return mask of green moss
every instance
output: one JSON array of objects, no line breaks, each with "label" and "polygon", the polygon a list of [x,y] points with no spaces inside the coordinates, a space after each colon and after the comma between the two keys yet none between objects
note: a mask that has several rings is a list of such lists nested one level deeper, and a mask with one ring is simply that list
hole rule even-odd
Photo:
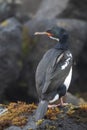
[{"label": "green moss", "polygon": [[23,67],[23,63],[22,60],[20,60],[17,62],[19,67],[22,68]]},{"label": "green moss", "polygon": [[70,106],[72,107],[68,110],[67,114],[77,122],[80,122],[87,123],[87,104],[83,104],[79,106]]},{"label": "green moss", "polygon": [[46,130],[56,130],[56,127],[53,125],[46,125]]},{"label": "green moss", "polygon": [[43,123],[44,119],[41,119],[37,121],[36,124],[37,125],[41,125]]},{"label": "green moss", "polygon": [[19,84],[19,86],[23,87],[27,87],[28,86],[26,82],[22,80]]},{"label": "green moss", "polygon": [[5,27],[8,26],[8,21],[6,20],[2,22],[1,25],[1,26]]},{"label": "green moss", "polygon": [[[0,116],[0,130],[2,130],[7,127],[10,126],[15,125],[21,127],[22,127],[26,124],[28,120],[28,116],[32,114],[30,113],[33,113],[37,107],[36,105],[32,103],[33,104],[27,104],[23,102],[20,102],[16,103],[10,103],[7,107],[5,104],[5,108],[6,106],[8,110],[4,115]],[[73,120],[80,123],[84,123],[87,124],[87,104],[84,104],[79,106],[75,106],[71,104],[63,108],[58,109],[60,108],[50,108],[48,109],[45,117],[47,117],[45,118],[50,120],[57,121],[59,120],[55,120],[55,116],[58,116],[57,119],[61,119],[63,120],[68,119],[65,117],[72,118],[73,118]],[[43,127],[45,127],[45,130],[56,130],[57,127],[53,124],[54,125],[47,124]],[[38,120],[36,123],[37,126],[42,125],[45,119],[40,119],[42,120]],[[65,118],[65,119],[61,117],[64,116]],[[62,109],[62,113],[61,110],[61,109]]]},{"label": "green moss", "polygon": [[23,126],[27,123],[28,119],[28,115],[29,115],[38,107],[32,103],[33,104],[27,104],[23,102],[19,102],[17,103],[10,103],[7,107],[8,111],[7,112],[0,116],[0,130],[2,130],[7,127],[14,125],[19,126]]},{"label": "green moss", "polygon": [[24,25],[22,35],[22,51],[25,56],[28,52],[30,47],[30,40],[28,32],[28,27],[27,29]]}]

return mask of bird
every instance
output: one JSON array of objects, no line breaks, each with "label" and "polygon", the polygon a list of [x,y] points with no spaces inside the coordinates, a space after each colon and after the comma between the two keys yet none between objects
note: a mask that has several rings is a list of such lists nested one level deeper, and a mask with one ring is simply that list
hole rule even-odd
[{"label": "bird", "polygon": [[[49,106],[55,107],[59,105],[62,106],[66,105],[68,104],[63,102],[63,97],[66,93],[70,85],[72,77],[72,65],[73,59],[72,54],[69,48],[69,44],[68,40],[69,38],[69,34],[64,28],[56,26],[51,27],[53,28],[48,29],[44,32],[35,32],[34,35],[47,35],[50,39],[55,40],[56,44],[53,48],[49,49],[43,56],[37,67],[36,72],[35,78],[36,82],[36,88],[39,99],[39,103],[36,111],[34,116],[36,121],[42,119],[46,113],[48,106],[51,107]],[[54,103],[57,99],[58,101],[60,98],[60,104],[54,105],[48,105]]]}]

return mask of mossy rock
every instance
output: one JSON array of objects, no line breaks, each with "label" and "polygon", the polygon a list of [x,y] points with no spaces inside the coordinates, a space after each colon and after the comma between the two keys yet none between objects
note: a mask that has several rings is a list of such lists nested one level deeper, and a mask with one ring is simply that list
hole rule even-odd
[{"label": "mossy rock", "polygon": [[[87,130],[87,104],[84,104],[79,106],[75,106],[71,104],[67,105],[69,106],[63,107],[49,108],[47,111],[46,115],[45,115],[44,119],[39,120],[36,122],[34,122],[36,127],[35,130],[43,130],[41,129],[50,130],[58,130],[60,127],[60,130],[72,130],[74,127],[74,129],[79,128],[79,130],[81,130],[83,127],[83,130]],[[21,129],[26,130],[26,128],[30,130],[31,126],[29,128],[29,122],[31,125],[31,119],[30,117],[34,115],[34,111],[36,110],[37,106],[38,105],[32,104],[27,104],[23,102],[20,102],[16,103],[11,103],[7,106],[8,112],[4,113],[5,114],[1,116],[0,121],[0,130],[3,130],[5,128],[9,128],[5,130],[9,130],[10,126],[13,128],[12,126],[16,126]],[[72,122],[72,126],[71,124]],[[28,127],[27,125],[28,123]]]}]

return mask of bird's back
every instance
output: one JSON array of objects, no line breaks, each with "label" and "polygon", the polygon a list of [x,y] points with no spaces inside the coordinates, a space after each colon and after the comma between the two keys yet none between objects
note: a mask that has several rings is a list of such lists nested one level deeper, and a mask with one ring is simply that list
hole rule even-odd
[{"label": "bird's back", "polygon": [[[51,97],[50,96],[50,93],[52,98],[52,94],[54,95],[58,87],[63,83],[65,79],[69,72],[72,62],[73,61],[69,59],[69,57],[70,52],[68,51],[58,50],[54,48],[49,50],[48,50],[43,57],[38,66],[36,72],[36,86],[39,97],[42,97],[40,96],[45,95],[45,99],[46,98],[46,94],[47,94],[47,98]],[[65,63],[68,58],[69,60],[68,64],[69,63],[67,67],[66,64],[67,63]],[[60,68],[62,67],[60,66],[64,67],[65,64],[65,68]],[[54,90],[54,94],[53,93]]]}]

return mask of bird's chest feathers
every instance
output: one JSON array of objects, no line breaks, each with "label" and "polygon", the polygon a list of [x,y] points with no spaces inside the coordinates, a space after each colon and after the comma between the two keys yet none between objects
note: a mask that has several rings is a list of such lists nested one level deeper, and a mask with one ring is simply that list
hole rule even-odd
[{"label": "bird's chest feathers", "polygon": [[65,60],[63,64],[61,66],[61,70],[64,70],[70,63],[70,59],[71,61],[72,57],[71,53],[66,53]]},{"label": "bird's chest feathers", "polygon": [[72,75],[72,68],[71,66],[69,73],[64,82],[64,86],[65,84],[67,91],[68,89],[71,81]]}]

